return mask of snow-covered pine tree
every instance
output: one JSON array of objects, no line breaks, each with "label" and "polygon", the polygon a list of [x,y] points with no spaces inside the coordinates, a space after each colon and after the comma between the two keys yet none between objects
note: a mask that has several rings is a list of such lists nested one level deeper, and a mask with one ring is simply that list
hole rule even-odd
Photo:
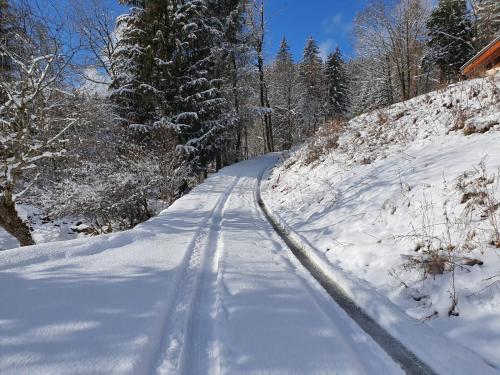
[{"label": "snow-covered pine tree", "polygon": [[326,63],[325,72],[327,88],[327,110],[327,115],[331,118],[336,118],[344,116],[346,113],[349,101],[349,90],[348,85],[349,83],[346,70],[345,65],[340,49],[337,47],[334,53],[331,53],[328,57]]},{"label": "snow-covered pine tree", "polygon": [[301,107],[302,125],[302,133],[307,136],[313,134],[319,127],[321,119],[324,118],[324,104],[325,92],[323,63],[319,53],[319,47],[314,39],[311,36],[307,41],[304,49],[302,61],[299,66],[299,72],[303,95]]},{"label": "snow-covered pine tree", "polygon": [[383,60],[375,60],[368,58],[358,58],[348,62],[348,75],[350,79],[349,87],[351,92],[349,106],[349,111],[351,115],[358,115],[376,109],[390,105],[394,103],[394,91],[392,83],[391,65]]},{"label": "snow-covered pine tree", "polygon": [[195,171],[202,171],[222,148],[225,142],[224,133],[232,124],[235,118],[227,112],[228,105],[222,89],[224,82],[223,78],[217,72],[217,60],[220,56],[217,48],[224,39],[223,27],[220,21],[214,14],[215,9],[210,8],[211,3],[206,0],[180,0],[174,15],[174,24],[176,39],[175,45],[176,49],[172,64],[174,75],[178,83],[177,92],[174,99],[175,107],[169,122],[179,134],[182,143],[179,147],[189,159],[190,165]]},{"label": "snow-covered pine tree", "polygon": [[224,93],[225,76],[228,72],[220,70],[228,54],[224,47],[229,35],[234,33],[226,22],[239,5],[235,0],[229,0],[223,3],[212,0],[155,0],[141,1],[124,0],[123,2],[131,6],[131,13],[119,19],[118,26],[121,38],[116,50],[113,69],[117,73],[111,86],[113,99],[119,109],[120,118],[135,128],[148,130],[166,128],[176,132],[179,144],[178,149],[183,153],[193,171],[201,171],[218,154],[225,142],[224,132],[234,121],[234,113],[230,112]]},{"label": "snow-covered pine tree", "polygon": [[478,50],[482,48],[492,41],[496,37],[500,35],[500,1],[496,0],[472,0],[473,9],[475,16],[475,20],[474,24],[476,33],[476,45]]},{"label": "snow-covered pine tree", "polygon": [[156,123],[161,120],[162,114],[169,111],[162,106],[168,105],[168,86],[172,83],[169,79],[170,55],[172,8],[172,0],[122,0],[120,3],[131,6],[130,13],[119,17],[117,21],[117,33],[121,36],[113,55],[112,69],[115,74],[110,85],[111,91],[111,98],[115,104],[121,122],[132,128],[142,130],[151,130]]},{"label": "snow-covered pine tree", "polygon": [[438,5],[433,11],[427,24],[429,31],[429,37],[428,41],[429,51],[429,60],[437,65],[441,72],[441,82],[450,82],[458,76],[461,66],[470,59],[474,53],[473,40],[470,17],[465,0],[439,0]]},{"label": "snow-covered pine tree", "polygon": [[208,7],[220,23],[223,37],[220,42],[213,47],[213,51],[217,56],[214,74],[224,79],[223,91],[229,105],[227,112],[228,116],[232,116],[234,125],[225,135],[225,143],[221,152],[217,152],[217,168],[221,167],[223,163],[229,163],[242,158],[246,152],[246,133],[245,129],[247,121],[242,113],[245,109],[245,88],[242,82],[242,77],[248,61],[249,49],[246,42],[243,29],[245,20],[244,14],[245,10],[245,2],[238,0],[210,0]]},{"label": "snow-covered pine tree", "polygon": [[276,59],[271,68],[269,94],[273,109],[275,146],[281,150],[289,149],[293,145],[296,132],[296,110],[298,106],[298,95],[297,82],[298,78],[296,65],[294,64],[292,55],[287,40],[283,37]]}]

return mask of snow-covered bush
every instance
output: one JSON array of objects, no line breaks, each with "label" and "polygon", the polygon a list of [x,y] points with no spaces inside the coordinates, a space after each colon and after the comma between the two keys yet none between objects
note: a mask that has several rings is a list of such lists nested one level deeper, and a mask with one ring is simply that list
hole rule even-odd
[{"label": "snow-covered bush", "polygon": [[[457,177],[451,187],[444,181],[442,206],[425,197],[418,207],[417,215],[421,215],[420,224],[412,224],[412,231],[407,235],[398,236],[400,240],[409,239],[414,245],[413,253],[403,255],[406,260],[401,266],[403,272],[393,269],[391,274],[407,288],[410,295],[422,295],[425,289],[430,294],[434,294],[433,303],[429,303],[430,313],[427,317],[442,314],[449,300],[447,315],[459,316],[459,296],[466,299],[462,279],[472,272],[471,266],[482,266],[486,263],[481,258],[492,259],[484,253],[494,253],[496,248],[500,248],[500,208],[499,169],[494,173],[488,171],[484,160],[477,165],[465,171]],[[436,279],[448,280],[449,289],[444,295],[431,291]],[[417,283],[409,283],[415,270],[418,274]]]},{"label": "snow-covered bush", "polygon": [[412,230],[409,236],[415,243],[415,255],[409,256],[404,268],[422,270],[424,278],[429,275],[433,276],[454,270],[456,265],[469,266],[483,263],[475,259],[465,258],[471,251],[478,248],[481,252],[488,251],[489,245],[496,247],[500,245],[499,218],[499,173],[493,174],[488,173],[484,160],[478,165],[464,172],[456,178],[453,188],[449,189],[446,180],[443,184],[443,190],[447,195],[442,207],[437,207],[436,203],[428,200],[425,194],[418,210],[421,217],[420,225],[412,225]]},{"label": "snow-covered bush", "polygon": [[175,135],[163,129],[145,134],[132,132],[115,123],[113,116],[113,109],[105,98],[79,96],[81,127],[73,132],[67,140],[68,151],[64,159],[45,164],[37,185],[32,194],[23,201],[44,209],[50,218],[74,217],[82,220],[93,227],[95,233],[100,233],[130,228],[148,219],[170,204],[188,188],[189,178],[188,172],[175,149]]}]

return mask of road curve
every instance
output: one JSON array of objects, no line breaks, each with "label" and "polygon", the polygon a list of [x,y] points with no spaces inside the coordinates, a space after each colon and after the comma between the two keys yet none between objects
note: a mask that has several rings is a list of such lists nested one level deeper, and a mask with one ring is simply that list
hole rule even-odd
[{"label": "road curve", "polygon": [[296,374],[402,374],[403,370],[376,341],[355,323],[295,257],[264,216],[255,194],[261,173],[276,163],[277,155],[267,155],[224,168],[157,216],[129,231],[4,251],[0,253],[0,373],[10,375],[38,374],[45,375],[120,375],[177,374],[181,375]]},{"label": "road curve", "polygon": [[425,363],[396,339],[387,332],[372,318],[356,305],[354,301],[344,293],[341,287],[326,273],[318,266],[314,260],[303,247],[290,236],[286,229],[282,228],[278,220],[275,219],[272,213],[264,202],[261,195],[261,183],[262,177],[265,172],[264,170],[259,178],[256,190],[256,197],[258,204],[265,216],[276,232],[294,255],[302,265],[314,278],[343,310],[371,337],[384,349],[395,362],[399,364],[406,374],[436,375],[436,373]]},{"label": "road curve", "polygon": [[170,313],[164,340],[159,352],[158,365],[152,372],[158,374],[398,374],[403,372],[398,364],[337,305],[319,284],[294,257],[262,212],[255,194],[263,171],[276,162],[276,155],[269,155],[225,168],[206,182],[218,187],[224,186],[207,222],[190,251],[188,265],[179,283],[174,310]]}]

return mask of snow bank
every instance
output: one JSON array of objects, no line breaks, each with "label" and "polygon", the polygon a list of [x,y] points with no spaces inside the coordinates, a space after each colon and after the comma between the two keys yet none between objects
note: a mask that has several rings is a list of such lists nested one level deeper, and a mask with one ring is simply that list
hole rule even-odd
[{"label": "snow bank", "polygon": [[[338,270],[355,280],[359,280],[403,311],[420,328],[421,337],[415,337],[413,341],[423,343],[429,327],[466,347],[500,370],[500,261],[500,250],[493,246],[494,230],[490,218],[485,212],[486,203],[477,198],[487,191],[490,199],[499,200],[498,177],[500,161],[500,75],[495,78],[472,80],[361,116],[350,121],[338,139],[323,129],[317,137],[282,161],[265,184],[263,195],[268,204],[298,236],[312,245],[317,255],[330,262],[332,275],[339,275]],[[453,273],[446,269],[431,276],[429,267],[403,267],[416,259],[422,259],[427,247],[446,250],[451,244],[452,262],[457,264]],[[368,294],[352,289],[353,298],[369,312],[380,308]],[[493,183],[482,184],[482,173],[486,175]],[[386,316],[378,313],[378,321],[382,324]],[[349,282],[343,278],[341,284],[349,289]],[[500,219],[500,210],[496,210],[495,217]],[[474,266],[465,264],[472,260],[476,261]]]},{"label": "snow bank", "polygon": [[190,194],[177,201],[165,212],[132,230],[119,233],[8,250],[0,252],[0,370],[1,374],[127,374],[148,373],[154,365],[156,352],[163,335],[163,327],[172,307],[171,299],[185,265],[186,257],[200,229],[205,228],[212,209],[230,177],[213,176]]}]

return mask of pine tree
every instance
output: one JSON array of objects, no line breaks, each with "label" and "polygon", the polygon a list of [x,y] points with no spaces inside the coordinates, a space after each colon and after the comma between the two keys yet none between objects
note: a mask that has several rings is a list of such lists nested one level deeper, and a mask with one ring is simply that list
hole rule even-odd
[{"label": "pine tree", "polygon": [[214,74],[224,80],[223,91],[228,103],[227,114],[228,118],[234,125],[226,130],[224,137],[225,141],[221,149],[217,154],[216,162],[217,170],[222,166],[223,162],[230,163],[242,157],[242,146],[243,142],[247,143],[245,129],[246,123],[242,115],[244,104],[243,94],[241,86],[241,80],[242,70],[248,49],[243,35],[245,3],[239,0],[212,0],[208,3],[212,13],[218,20],[221,26],[222,38],[219,38],[220,42],[214,46],[214,52],[217,56]]},{"label": "pine tree", "polygon": [[496,37],[500,35],[500,1],[496,0],[477,0],[473,1],[472,0],[475,17],[476,44],[478,50],[482,48],[492,41]]},{"label": "pine tree", "polygon": [[350,77],[349,84],[351,92],[349,106],[349,112],[353,115],[358,115],[376,109],[389,106],[394,103],[394,91],[392,86],[390,64],[387,63],[377,64],[371,59],[356,58],[348,63],[348,76]]},{"label": "pine tree", "polygon": [[328,56],[326,64],[325,73],[327,85],[327,115],[331,118],[341,117],[345,115],[347,110],[349,97],[347,71],[346,73],[345,63],[339,48],[337,48],[336,51]]},{"label": "pine tree", "polygon": [[323,63],[319,54],[319,48],[316,42],[313,38],[309,38],[306,43],[303,54],[303,57],[299,67],[300,79],[303,92],[302,107],[301,112],[303,119],[303,127],[302,132],[307,136],[312,134],[316,131],[320,124],[320,120],[324,114],[324,84]]},{"label": "pine tree", "polygon": [[293,60],[287,40],[283,37],[276,59],[271,68],[270,79],[270,98],[273,108],[273,113],[275,133],[275,143],[278,149],[289,149],[293,144],[296,131],[296,124],[295,113],[298,105],[297,84],[297,70]]},{"label": "pine tree", "polygon": [[461,66],[470,59],[474,52],[472,41],[473,36],[471,26],[470,17],[465,0],[440,0],[437,6],[432,13],[428,22],[429,36],[428,44],[430,49],[430,61],[433,61],[439,68],[441,72],[442,81],[451,82],[459,73]]},{"label": "pine tree", "polygon": [[222,23],[214,14],[215,9],[209,7],[210,3],[203,0],[183,0],[177,9],[174,18],[177,22],[175,27],[178,44],[173,64],[174,74],[179,80],[178,92],[176,96],[176,113],[170,118],[182,140],[182,149],[188,157],[194,170],[201,170],[213,159],[223,146],[224,142],[223,135],[234,119],[226,114],[228,104],[223,94],[224,79],[217,72],[217,60],[220,56],[216,47],[223,41]]},{"label": "pine tree", "polygon": [[164,0],[130,1],[126,4],[133,6],[131,13],[119,19],[118,24],[122,37],[115,53],[113,71],[118,72],[112,83],[112,98],[124,123],[147,132],[165,128],[176,133],[179,145],[178,149],[184,156],[193,172],[200,172],[219,154],[225,143],[224,133],[232,124],[235,118],[229,112],[224,94],[226,71],[221,69],[227,56],[226,46],[229,36],[234,34],[233,25],[227,24],[227,19],[239,4],[233,0],[223,2],[211,0]]},{"label": "pine tree", "polygon": [[161,119],[161,114],[167,112],[165,108],[161,108],[161,104],[168,103],[167,98],[168,74],[170,45],[171,27],[170,23],[172,9],[171,0],[151,0],[147,1],[129,0],[121,2],[133,7],[130,13],[120,17],[117,21],[117,27],[121,36],[113,57],[113,70],[116,74],[111,83],[111,98],[115,102],[121,122],[133,128],[148,131]]}]

